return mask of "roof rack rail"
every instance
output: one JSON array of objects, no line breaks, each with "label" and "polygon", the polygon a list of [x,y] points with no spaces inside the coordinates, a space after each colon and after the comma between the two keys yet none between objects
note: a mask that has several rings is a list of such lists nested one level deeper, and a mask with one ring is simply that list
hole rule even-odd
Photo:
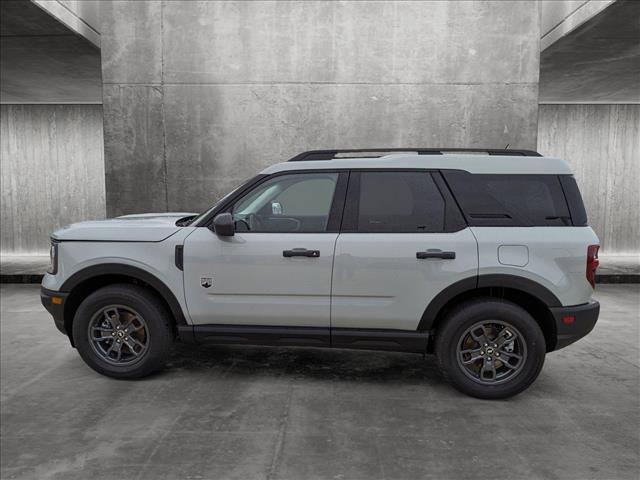
[{"label": "roof rack rail", "polygon": [[370,148],[366,149],[346,149],[324,150],[315,150],[303,152],[290,159],[289,161],[304,161],[327,160],[338,158],[365,158],[380,157],[386,154],[396,152],[415,152],[420,155],[442,155],[450,152],[455,153],[485,153],[489,155],[516,156],[533,156],[542,157],[540,153],[530,150],[515,149],[453,148]]}]

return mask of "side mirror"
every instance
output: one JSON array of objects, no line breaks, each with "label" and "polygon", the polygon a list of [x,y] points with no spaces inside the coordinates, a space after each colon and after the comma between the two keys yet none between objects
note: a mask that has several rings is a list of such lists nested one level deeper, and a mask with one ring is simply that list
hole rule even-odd
[{"label": "side mirror", "polygon": [[220,236],[233,236],[235,232],[235,223],[233,217],[231,213],[221,213],[216,216],[213,221],[214,232]]}]

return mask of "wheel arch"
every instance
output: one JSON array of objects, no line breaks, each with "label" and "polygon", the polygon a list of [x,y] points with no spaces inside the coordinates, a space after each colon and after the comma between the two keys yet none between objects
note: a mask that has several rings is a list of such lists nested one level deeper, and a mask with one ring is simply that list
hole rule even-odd
[{"label": "wheel arch", "polygon": [[80,304],[86,297],[96,290],[105,286],[117,283],[128,283],[142,285],[154,292],[172,315],[174,322],[174,328],[178,325],[187,325],[183,310],[176,297],[168,286],[154,275],[140,268],[124,264],[111,263],[91,266],[83,269],[75,273],[62,284],[60,291],[69,293],[65,300],[64,311],[64,327],[72,343],[73,339],[71,334],[73,319]]},{"label": "wheel arch", "polygon": [[[561,306],[560,300],[547,288],[532,280],[513,275],[497,274],[499,275],[484,275],[463,279],[449,286],[436,295],[426,308],[422,316],[418,327],[418,331],[436,331],[445,319],[449,311],[462,302],[476,298],[492,298],[508,300],[525,309],[536,321],[544,334],[547,351],[551,351],[555,348],[557,340],[557,327],[550,308]],[[431,340],[427,349],[432,350],[433,345]],[[434,335],[429,335],[432,340]]]}]

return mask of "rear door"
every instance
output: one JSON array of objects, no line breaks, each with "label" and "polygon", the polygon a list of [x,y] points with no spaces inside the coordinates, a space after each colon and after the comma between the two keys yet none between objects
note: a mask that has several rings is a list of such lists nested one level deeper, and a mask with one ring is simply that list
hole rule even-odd
[{"label": "rear door", "polygon": [[427,305],[441,291],[459,280],[476,278],[478,261],[476,240],[464,221],[439,173],[426,171],[363,171],[351,171],[341,232],[336,244],[332,283],[331,328],[354,328],[416,330]]}]

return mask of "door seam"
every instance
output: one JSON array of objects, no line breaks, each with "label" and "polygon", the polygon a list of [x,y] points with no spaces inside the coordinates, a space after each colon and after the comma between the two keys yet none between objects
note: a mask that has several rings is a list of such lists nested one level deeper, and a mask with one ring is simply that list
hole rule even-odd
[{"label": "door seam", "polygon": [[329,327],[329,343],[332,347],[332,337],[333,303],[333,281],[335,262],[337,243],[339,238],[341,234],[338,233],[335,239],[333,248],[332,257],[331,271],[330,282],[330,304]]}]

